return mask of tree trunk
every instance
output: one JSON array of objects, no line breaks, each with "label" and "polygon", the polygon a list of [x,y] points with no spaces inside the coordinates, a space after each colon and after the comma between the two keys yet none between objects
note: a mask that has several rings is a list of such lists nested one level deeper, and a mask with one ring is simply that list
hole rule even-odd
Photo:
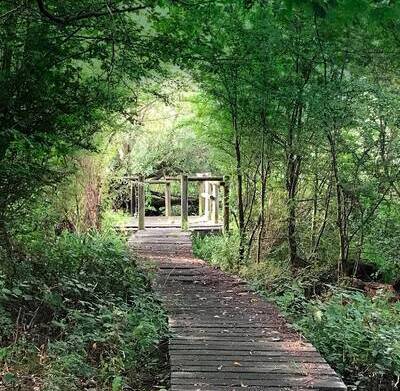
[{"label": "tree trunk", "polygon": [[286,184],[288,208],[288,215],[287,230],[288,236],[289,258],[291,265],[296,268],[301,265],[300,259],[298,255],[298,251],[296,233],[296,218],[297,220],[296,211],[297,206],[296,203],[296,197],[299,177],[300,173],[301,157],[295,153],[295,129],[297,125],[301,120],[301,110],[297,105],[293,111],[291,123],[289,127],[288,140],[286,179]]},{"label": "tree trunk", "polygon": [[288,234],[289,256],[292,266],[296,267],[300,266],[300,258],[298,254],[296,231],[297,216],[296,215],[296,197],[298,181],[300,172],[301,158],[293,153],[290,153],[289,156],[287,168],[287,179],[288,209],[288,226],[287,224]]},{"label": "tree trunk", "polygon": [[325,230],[328,219],[329,212],[331,199],[332,187],[332,180],[330,179],[326,193],[323,219],[317,233],[316,227],[315,229],[314,240],[314,245],[311,249],[308,259],[310,261],[314,258],[317,253],[323,234]]},{"label": "tree trunk", "polygon": [[240,134],[239,132],[236,113],[232,113],[232,120],[234,131],[234,141],[235,147],[236,167],[237,187],[238,203],[238,225],[240,238],[239,241],[239,259],[241,262],[244,260],[245,252],[245,217],[243,197],[243,179],[242,166],[241,145]]},{"label": "tree trunk", "polygon": [[317,232],[317,227],[316,229],[317,224],[318,204],[318,191],[319,183],[318,174],[314,173],[313,189],[312,210],[311,232],[311,239],[310,252],[314,252],[313,251],[315,247]]},{"label": "tree trunk", "polygon": [[348,219],[346,212],[345,198],[343,188],[340,179],[337,157],[336,139],[328,130],[327,137],[330,145],[331,161],[334,181],[335,183],[337,203],[337,219],[336,223],[338,228],[340,246],[338,264],[338,276],[341,276],[347,268],[349,252]]},{"label": "tree trunk", "polygon": [[267,180],[269,168],[269,161],[266,165],[265,160],[265,134],[266,130],[265,121],[265,116],[263,112],[262,115],[263,130],[262,134],[261,157],[261,200],[260,221],[260,225],[257,242],[257,263],[261,262],[262,239],[264,234],[265,228],[265,206],[266,190]]}]

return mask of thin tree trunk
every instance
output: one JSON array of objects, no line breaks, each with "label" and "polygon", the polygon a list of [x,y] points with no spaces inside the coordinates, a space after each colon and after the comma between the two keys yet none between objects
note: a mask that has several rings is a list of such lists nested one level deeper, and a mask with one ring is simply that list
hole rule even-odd
[{"label": "thin tree trunk", "polygon": [[311,252],[314,250],[316,241],[316,234],[317,236],[316,228],[317,224],[318,204],[318,195],[319,181],[318,174],[314,173],[313,189],[312,210],[311,232]]},{"label": "thin tree trunk", "polygon": [[327,194],[325,199],[325,203],[323,220],[318,231],[319,232],[315,234],[315,240],[314,245],[311,250],[310,254],[308,258],[309,261],[313,259],[317,253],[323,234],[325,230],[328,219],[330,203],[331,199],[332,185],[332,181],[330,180],[328,187]]},{"label": "thin tree trunk", "polygon": [[300,260],[298,255],[298,251],[296,233],[296,200],[297,188],[300,172],[301,158],[295,151],[295,130],[301,120],[301,109],[297,103],[293,110],[291,122],[288,129],[287,158],[286,184],[288,208],[288,216],[287,229],[288,237],[289,257],[291,265],[295,268],[299,266]]},{"label": "thin tree trunk", "polygon": [[234,131],[234,141],[235,147],[236,167],[237,185],[238,205],[238,225],[240,238],[239,241],[239,260],[242,261],[244,260],[245,250],[244,246],[245,234],[245,216],[243,198],[243,177],[242,166],[241,145],[236,113],[232,113],[232,120]]},{"label": "thin tree trunk", "polygon": [[296,200],[302,157],[297,153],[298,143],[298,134],[302,125],[302,111],[303,113],[301,102],[297,101],[294,106],[291,117],[288,130],[287,147],[286,187],[287,192],[288,214],[287,229],[289,253],[289,259],[292,267],[297,268],[302,265],[302,261],[298,254],[297,237],[297,205]]},{"label": "thin tree trunk", "polygon": [[330,146],[331,159],[333,176],[335,183],[337,203],[337,219],[336,223],[338,228],[340,246],[338,264],[338,275],[341,276],[345,270],[347,270],[349,251],[348,224],[346,211],[345,198],[342,185],[340,180],[337,156],[336,142],[334,137],[328,130],[327,136]]},{"label": "thin tree trunk", "polygon": [[265,116],[263,112],[262,114],[263,131],[262,135],[261,158],[261,202],[260,221],[260,225],[257,242],[257,263],[259,263],[261,259],[262,241],[263,236],[265,228],[265,209],[266,187],[269,168],[269,164],[265,164],[265,133],[266,129],[265,122]]},{"label": "thin tree trunk", "polygon": [[288,170],[287,179],[288,207],[288,227],[287,225],[288,233],[289,255],[291,264],[295,267],[299,266],[299,260],[297,244],[296,231],[296,224],[297,220],[296,209],[296,200],[297,188],[300,170],[301,161],[300,157],[292,153],[289,154],[287,172]]},{"label": "thin tree trunk", "polygon": [[[5,80],[11,80],[13,67],[13,45],[15,40],[16,32],[17,17],[13,16],[9,16],[6,23],[4,25],[4,31],[3,44],[0,50],[1,55],[0,60],[0,68],[3,76]],[[0,143],[0,163],[4,160],[9,146],[12,140],[11,132],[2,132],[2,139]],[[4,116],[7,122],[8,115],[6,106],[0,108],[0,115]],[[11,119],[11,124],[8,125],[13,127],[12,123],[13,119]]]}]

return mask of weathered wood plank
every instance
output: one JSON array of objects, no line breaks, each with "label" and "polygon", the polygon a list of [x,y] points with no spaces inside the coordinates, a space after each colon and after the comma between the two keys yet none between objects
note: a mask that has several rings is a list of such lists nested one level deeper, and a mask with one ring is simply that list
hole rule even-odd
[{"label": "weathered wood plank", "polygon": [[283,362],[284,363],[292,362],[299,363],[327,363],[319,354],[301,355],[288,357],[287,355],[283,354],[270,355],[270,354],[262,356],[252,355],[243,355],[245,356],[237,355],[196,355],[189,352],[189,354],[180,354],[182,355],[175,354],[170,357],[171,364],[184,365],[191,361],[199,364],[204,363],[211,365],[219,365],[227,363],[231,364],[238,363],[243,366],[248,363],[263,364],[267,362],[279,363]]},{"label": "weathered wood plank", "polygon": [[193,335],[179,335],[175,334],[173,338],[173,342],[176,343],[176,341],[183,341],[187,342],[198,341],[202,343],[206,343],[213,344],[217,342],[228,342],[232,343],[241,342],[260,343],[271,342],[275,342],[281,340],[283,336],[281,337],[277,336],[274,332],[269,335],[261,335],[255,336],[239,334],[240,335],[227,335],[222,334],[212,335],[208,334],[205,336]]},{"label": "weathered wood plank", "polygon": [[[247,385],[243,387],[239,386],[235,387],[227,386],[215,386],[203,385],[201,384],[193,387],[187,385],[181,386],[183,385],[176,385],[172,386],[171,391],[283,391],[292,390],[292,387],[273,387],[251,386]],[[306,389],[296,387],[295,390],[298,391],[303,391]]]},{"label": "weathered wood plank", "polygon": [[202,383],[206,385],[241,387],[252,386],[292,387],[296,388],[299,387],[323,390],[347,390],[339,377],[317,376],[291,376],[279,374],[254,374],[254,377],[250,374],[245,375],[237,373],[216,373],[212,372],[208,373],[186,372],[173,372],[171,375],[171,384],[188,385],[192,385]]},{"label": "weathered wood plank", "polygon": [[308,363],[301,365],[299,362],[292,365],[285,363],[276,363],[262,364],[258,362],[257,364],[249,365],[243,364],[239,365],[223,363],[218,363],[214,365],[201,365],[189,366],[182,364],[180,365],[176,364],[171,366],[171,370],[174,372],[179,372],[214,373],[223,373],[230,377],[232,373],[236,375],[243,374],[246,376],[254,377],[258,378],[258,374],[270,375],[270,374],[293,375],[302,375],[306,376],[311,375],[335,375],[335,372],[327,365],[321,364],[322,368],[315,367],[316,363]]}]

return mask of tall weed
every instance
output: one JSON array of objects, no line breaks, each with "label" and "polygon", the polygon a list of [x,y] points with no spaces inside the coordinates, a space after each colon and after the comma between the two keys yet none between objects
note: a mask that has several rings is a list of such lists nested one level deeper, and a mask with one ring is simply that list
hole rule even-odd
[{"label": "tall weed", "polygon": [[105,389],[118,389],[117,385],[138,387],[149,374],[158,370],[158,347],[167,330],[165,314],[151,291],[148,278],[136,265],[124,240],[111,231],[99,232],[94,231],[81,234],[64,232],[61,236],[40,245],[40,240],[25,243],[18,274],[12,278],[0,277],[0,318],[1,332],[0,362],[9,374],[8,378],[23,388],[27,376],[36,377],[44,390],[78,390],[88,388]]}]

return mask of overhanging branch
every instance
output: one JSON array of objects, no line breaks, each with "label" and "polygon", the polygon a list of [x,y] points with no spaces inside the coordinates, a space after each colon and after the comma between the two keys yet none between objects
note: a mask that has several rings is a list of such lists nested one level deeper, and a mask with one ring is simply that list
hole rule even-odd
[{"label": "overhanging branch", "polygon": [[40,12],[42,15],[55,23],[62,25],[65,25],[73,23],[77,21],[88,19],[101,17],[106,16],[112,14],[118,14],[131,12],[135,12],[148,8],[144,5],[140,5],[128,7],[120,8],[114,8],[108,7],[104,9],[96,11],[81,12],[75,15],[69,16],[61,16],[53,14],[47,9],[45,5],[43,0],[37,0],[37,4]]}]

